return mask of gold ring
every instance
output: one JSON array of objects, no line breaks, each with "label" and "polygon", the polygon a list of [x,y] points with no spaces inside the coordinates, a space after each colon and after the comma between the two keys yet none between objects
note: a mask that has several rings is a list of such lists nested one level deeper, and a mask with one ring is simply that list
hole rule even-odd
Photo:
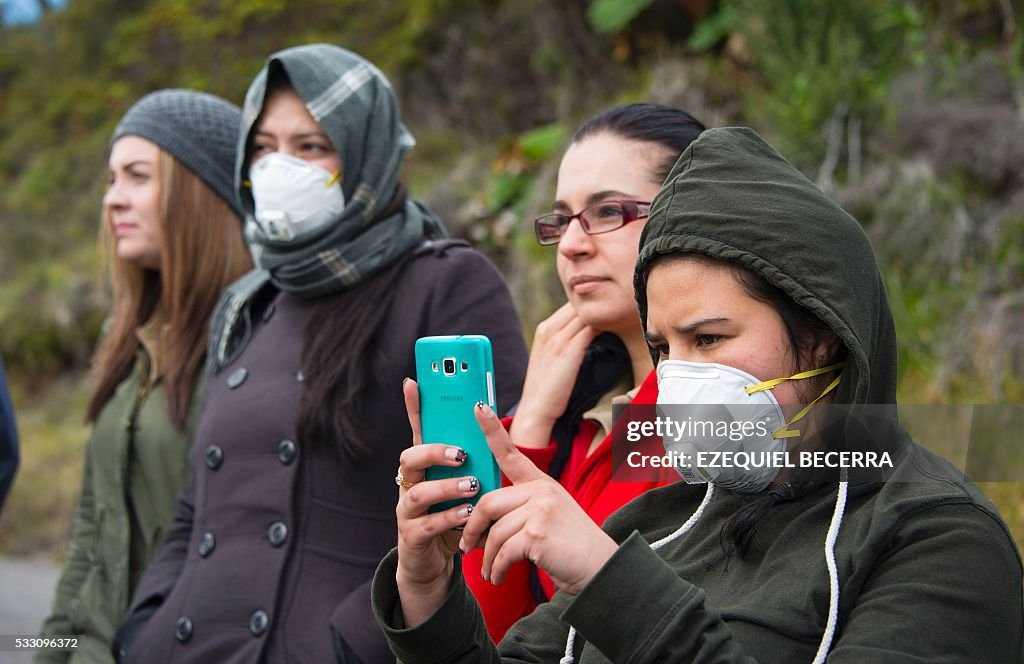
[{"label": "gold ring", "polygon": [[409,489],[416,484],[405,479],[400,470],[399,470],[395,478],[395,482],[397,485],[406,489]]}]

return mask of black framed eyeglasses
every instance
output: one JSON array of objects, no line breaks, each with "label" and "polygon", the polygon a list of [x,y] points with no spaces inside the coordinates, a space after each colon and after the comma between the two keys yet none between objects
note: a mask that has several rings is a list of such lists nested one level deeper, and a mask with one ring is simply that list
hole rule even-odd
[{"label": "black framed eyeglasses", "polygon": [[650,212],[651,203],[628,200],[611,200],[594,204],[573,215],[554,213],[541,216],[534,220],[536,240],[542,245],[557,245],[572,219],[578,219],[584,232],[590,235],[602,234],[616,230],[629,223],[637,220],[647,218]]}]

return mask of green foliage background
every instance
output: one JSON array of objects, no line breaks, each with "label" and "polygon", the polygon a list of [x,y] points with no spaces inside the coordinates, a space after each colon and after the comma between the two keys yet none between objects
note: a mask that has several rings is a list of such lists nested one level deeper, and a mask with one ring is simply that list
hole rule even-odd
[{"label": "green foliage background", "polygon": [[[81,423],[87,386],[83,377],[108,304],[97,270],[95,241],[108,137],[121,114],[142,94],[161,87],[202,88],[238,102],[267,53],[313,40],[341,44],[374,60],[396,84],[406,121],[419,141],[404,174],[414,193],[495,259],[512,286],[527,333],[563,300],[554,272],[552,250],[534,245],[528,219],[550,206],[559,156],[579,121],[617,102],[652,100],[684,107],[710,126],[753,125],[860,220],[873,240],[887,278],[901,344],[900,401],[912,403],[1018,403],[1024,394],[1024,48],[1021,0],[391,0],[71,0],[30,26],[0,26],[0,349],[12,378],[24,448],[21,474],[0,522],[0,551],[59,553],[67,537],[87,430]],[[1024,539],[1024,490],[1019,483],[985,484],[1020,540]],[[942,444],[971,432],[951,416],[948,425],[922,421],[922,433]],[[1024,466],[1024,452],[1005,428],[992,464]]]}]

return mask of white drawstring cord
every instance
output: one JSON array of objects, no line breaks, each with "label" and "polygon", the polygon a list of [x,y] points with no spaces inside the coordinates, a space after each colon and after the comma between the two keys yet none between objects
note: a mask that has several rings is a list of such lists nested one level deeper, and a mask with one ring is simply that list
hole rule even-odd
[{"label": "white drawstring cord", "polygon": [[705,495],[700,505],[691,517],[674,532],[668,536],[656,542],[651,545],[652,550],[656,550],[673,541],[687,532],[693,527],[702,516],[707,506],[710,502],[713,496],[715,487],[714,483],[708,483],[708,487]]},{"label": "white drawstring cord", "polygon": [[[825,630],[812,664],[823,664],[830,649],[837,625],[839,597],[840,593],[837,566],[835,559],[835,547],[845,509],[848,492],[848,480],[839,481],[836,503],[825,542],[825,554],[829,577],[830,594],[829,613]],[[656,550],[686,533],[700,518],[714,493],[714,484],[709,483],[705,497],[695,513],[676,531],[651,545],[652,550]],[[573,652],[576,632],[575,628],[570,626],[566,646],[565,655],[559,660],[559,664],[574,664]],[[848,473],[843,469],[843,478]]]},{"label": "white drawstring cord", "polygon": [[[714,483],[708,483],[706,493],[700,505],[691,517],[674,532],[651,545],[652,550],[656,550],[681,536],[690,530],[697,522],[701,517],[705,509],[712,499],[714,492]],[[565,654],[559,661],[559,664],[574,664],[574,657],[573,653],[575,642],[576,631],[574,627],[570,626],[566,643]]]},{"label": "white drawstring cord", "polygon": [[811,664],[821,664],[825,661],[833,639],[837,624],[840,589],[835,554],[835,546],[845,509],[848,489],[847,473],[845,467],[842,471],[842,477],[839,483],[835,508],[825,542],[825,554],[829,577],[830,593],[829,612],[825,630],[817,652]]},{"label": "white drawstring cord", "polygon": [[574,664],[574,658],[573,653],[576,631],[574,627],[570,626],[566,644],[565,655],[559,660],[559,664]]}]

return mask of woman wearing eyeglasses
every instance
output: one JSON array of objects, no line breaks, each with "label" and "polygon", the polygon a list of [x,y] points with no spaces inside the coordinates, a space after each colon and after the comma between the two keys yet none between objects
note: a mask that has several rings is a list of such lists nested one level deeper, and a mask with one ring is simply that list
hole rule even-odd
[{"label": "woman wearing eyeglasses", "polygon": [[[537,327],[521,399],[513,417],[504,422],[514,443],[539,467],[558,480],[597,524],[602,524],[608,515],[644,491],[679,479],[674,470],[667,468],[663,481],[612,482],[612,404],[656,403],[657,385],[634,300],[632,278],[640,235],[652,200],[677,158],[705,127],[686,112],[658,104],[631,104],[613,108],[588,120],[576,132],[560,166],[553,212],[535,220],[536,237],[542,245],[556,245],[557,271],[569,301]],[[465,578],[481,605],[491,637],[498,642],[512,624],[552,596],[556,588],[550,578],[527,561],[515,565],[499,587],[480,579],[481,554],[477,551],[464,557]]]}]

